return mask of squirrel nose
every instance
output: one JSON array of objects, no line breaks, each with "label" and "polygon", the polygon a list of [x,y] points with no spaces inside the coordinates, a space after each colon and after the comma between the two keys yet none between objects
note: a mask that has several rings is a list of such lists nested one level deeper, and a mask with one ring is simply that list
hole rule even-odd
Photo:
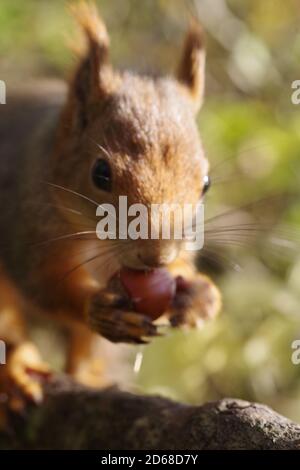
[{"label": "squirrel nose", "polygon": [[172,248],[164,252],[160,253],[161,252],[156,252],[138,253],[138,257],[141,262],[146,266],[149,268],[160,268],[169,264],[173,261],[174,261],[177,255],[177,250],[174,246]]},{"label": "squirrel nose", "polygon": [[148,255],[144,255],[138,254],[138,257],[139,259],[146,267],[151,268],[158,268],[163,267],[166,263],[163,262],[154,256]]}]

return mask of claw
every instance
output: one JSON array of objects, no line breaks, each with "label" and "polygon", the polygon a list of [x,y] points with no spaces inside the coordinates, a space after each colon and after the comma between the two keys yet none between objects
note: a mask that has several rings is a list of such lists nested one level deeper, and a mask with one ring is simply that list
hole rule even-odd
[{"label": "claw", "polygon": [[107,312],[103,315],[91,318],[91,325],[102,335],[113,342],[121,342],[137,344],[148,344],[150,338],[161,335],[158,331],[158,326],[152,323],[151,319],[138,313],[119,310],[114,311],[109,313]]},{"label": "claw", "polygon": [[201,275],[200,275],[192,282],[188,282],[178,276],[177,281],[177,292],[173,301],[172,310],[169,320],[172,327],[180,327],[201,328],[206,320],[215,317],[220,310],[221,302],[219,291],[209,279]]},{"label": "claw", "polygon": [[43,385],[45,381],[49,380],[51,373],[50,367],[41,360],[38,350],[30,343],[23,343],[13,351],[6,366],[7,370],[6,374],[7,380],[6,392],[8,400],[8,407],[14,411],[20,412],[25,408],[27,403],[40,404],[43,399]]}]

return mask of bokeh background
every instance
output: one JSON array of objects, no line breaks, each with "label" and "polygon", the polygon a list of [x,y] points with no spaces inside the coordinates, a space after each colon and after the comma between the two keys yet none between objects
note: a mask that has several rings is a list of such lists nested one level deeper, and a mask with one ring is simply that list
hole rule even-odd
[{"label": "bokeh background", "polygon": [[[207,43],[207,74],[206,99],[198,120],[207,153],[211,162],[212,187],[206,201],[206,216],[208,229],[205,248],[199,258],[199,267],[213,277],[223,293],[224,304],[222,316],[199,332],[171,334],[144,349],[143,364],[135,379],[135,388],[143,392],[158,393],[191,403],[197,403],[229,396],[264,402],[295,420],[300,420],[300,365],[291,364],[292,342],[300,337],[300,253],[299,249],[300,215],[299,193],[300,179],[300,108],[291,103],[291,82],[300,78],[300,2],[295,0],[140,0],[98,0],[97,4],[108,25],[112,38],[112,55],[114,63],[122,68],[129,67],[139,72],[170,73],[175,67],[189,14],[199,17],[206,31]],[[56,0],[0,0],[0,78],[8,77],[17,82],[26,82],[27,76],[67,78],[75,58],[66,44],[77,35],[65,1]]]}]

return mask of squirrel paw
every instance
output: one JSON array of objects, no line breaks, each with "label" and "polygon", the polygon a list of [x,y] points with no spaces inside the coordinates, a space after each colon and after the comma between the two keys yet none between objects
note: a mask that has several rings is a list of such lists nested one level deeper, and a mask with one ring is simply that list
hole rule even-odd
[{"label": "squirrel paw", "polygon": [[90,324],[92,328],[104,337],[109,340],[116,343],[120,342],[138,344],[144,344],[148,343],[150,338],[159,335],[156,325],[154,325],[148,317],[137,313],[120,310],[106,311],[100,310],[95,314],[90,316]]},{"label": "squirrel paw", "polygon": [[51,371],[48,365],[42,361],[38,349],[31,343],[27,342],[22,344],[12,351],[5,367],[4,392],[7,398],[7,404],[9,409],[15,412],[21,412],[25,407],[28,402],[36,404],[40,403],[43,398],[43,383],[49,379],[51,375]]},{"label": "squirrel paw", "polygon": [[205,321],[213,318],[219,313],[221,306],[221,297],[218,289],[209,278],[199,275],[195,280],[187,281],[179,276],[177,279],[177,292],[173,302],[173,305],[170,317],[169,317],[171,325],[175,327],[185,326],[193,328],[198,327],[202,327]]},{"label": "squirrel paw", "polygon": [[147,344],[151,338],[156,336],[160,336],[156,325],[152,323],[151,319],[147,316],[133,311],[131,302],[121,285],[118,279],[114,279],[110,284],[106,290],[102,291],[95,295],[90,304],[88,321],[92,329],[104,337],[112,342],[117,343],[121,342],[135,344]]},{"label": "squirrel paw", "polygon": [[151,337],[158,336],[157,326],[153,324],[150,318],[142,314],[131,311],[131,306],[126,297],[123,297],[119,294],[108,292],[110,293],[100,293],[92,300],[89,313],[89,323],[92,329],[107,339],[115,343],[122,342],[126,343],[141,344],[148,343]]}]

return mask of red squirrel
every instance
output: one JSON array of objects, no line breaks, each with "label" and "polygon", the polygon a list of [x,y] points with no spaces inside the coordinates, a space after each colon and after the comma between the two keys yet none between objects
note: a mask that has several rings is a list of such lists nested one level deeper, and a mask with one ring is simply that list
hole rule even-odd
[{"label": "red squirrel", "polygon": [[42,400],[42,386],[33,373],[47,375],[51,371],[41,358],[38,349],[28,340],[25,315],[29,312],[46,315],[71,329],[67,371],[80,379],[80,372],[88,362],[90,341],[98,334],[113,342],[140,343],[158,335],[158,328],[151,318],[131,309],[128,298],[108,281],[114,273],[123,268],[142,270],[165,267],[173,276],[181,276],[187,288],[177,293],[166,315],[172,327],[195,327],[204,320],[215,316],[220,309],[220,293],[211,280],[196,270],[191,253],[184,251],[183,242],[171,238],[167,240],[99,240],[95,235],[97,220],[94,202],[115,204],[120,195],[125,195],[131,203],[195,203],[202,199],[208,186],[209,165],[203,150],[196,122],[196,116],[202,104],[204,89],[205,50],[202,29],[194,20],[187,34],[176,76],[159,78],[116,71],[109,60],[109,37],[105,26],[94,7],[83,4],[75,11],[85,35],[86,47],[80,58],[65,95],[49,88],[43,93],[9,96],[0,116],[0,199],[1,203],[0,286],[0,337],[7,345],[7,365],[0,366],[1,388],[7,391],[13,384],[34,401]]}]

